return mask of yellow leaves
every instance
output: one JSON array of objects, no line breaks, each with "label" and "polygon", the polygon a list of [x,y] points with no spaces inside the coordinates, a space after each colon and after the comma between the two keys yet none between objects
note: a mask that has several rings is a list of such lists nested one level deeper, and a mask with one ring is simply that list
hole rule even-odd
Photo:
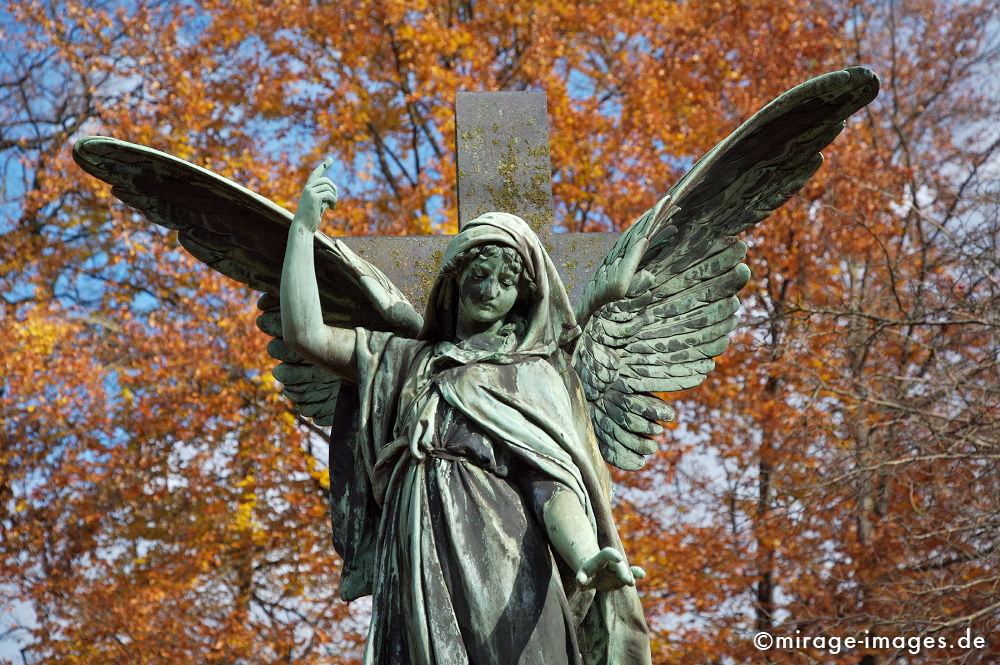
[{"label": "yellow leaves", "polygon": [[416,27],[410,24],[403,24],[397,28],[396,33],[397,37],[402,40],[409,40],[415,37],[416,33]]},{"label": "yellow leaves", "polygon": [[257,504],[257,499],[255,494],[251,493],[247,499],[248,494],[244,494],[244,499],[238,505],[233,524],[233,528],[238,531],[245,531],[260,525],[253,520],[253,512]]},{"label": "yellow leaves", "polygon": [[330,483],[330,476],[329,469],[321,466],[313,455],[306,453],[306,459],[308,474],[324,489],[329,489]]},{"label": "yellow leaves", "polygon": [[269,536],[257,515],[259,500],[257,488],[257,480],[253,474],[248,474],[236,482],[236,487],[243,490],[229,526],[230,530],[242,536],[249,535],[251,541],[259,545],[265,544]]},{"label": "yellow leaves", "polygon": [[287,582],[283,586],[283,591],[288,595],[293,597],[302,595],[304,591],[304,586],[298,579]]},{"label": "yellow leaves", "polygon": [[317,474],[311,474],[324,489],[329,489],[330,485],[330,474],[328,468],[324,468]]},{"label": "yellow leaves", "polygon": [[18,343],[25,346],[28,351],[45,355],[52,355],[63,332],[62,327],[49,320],[38,318],[30,318],[15,329]]}]

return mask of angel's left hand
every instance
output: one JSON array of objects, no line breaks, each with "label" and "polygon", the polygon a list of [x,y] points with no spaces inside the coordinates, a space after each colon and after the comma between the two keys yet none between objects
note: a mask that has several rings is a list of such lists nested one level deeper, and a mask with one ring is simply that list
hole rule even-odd
[{"label": "angel's left hand", "polygon": [[615,590],[625,586],[635,586],[636,580],[645,577],[645,573],[642,568],[635,566],[629,567],[626,563],[622,553],[611,547],[606,547],[593,556],[582,563],[576,575],[576,580],[582,587],[595,589],[603,592]]}]

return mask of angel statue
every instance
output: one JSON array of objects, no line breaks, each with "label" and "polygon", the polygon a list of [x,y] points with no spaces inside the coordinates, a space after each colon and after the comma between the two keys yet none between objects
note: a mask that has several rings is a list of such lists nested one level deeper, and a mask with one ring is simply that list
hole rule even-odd
[{"label": "angel statue", "polygon": [[346,246],[317,232],[322,212],[337,203],[337,190],[321,163],[308,178],[294,215],[237,184],[163,153],[113,139],[86,137],[76,143],[73,156],[83,169],[114,186],[111,192],[155,222],[178,231],[182,246],[215,269],[261,291],[259,326],[274,338],[267,349],[280,363],[273,372],[302,413],[331,428],[330,459],[334,546],[344,561],[340,589],[345,601],[372,594],[371,625],[363,662],[370,665],[650,664],[649,637],[635,586],[643,571],[629,564],[612,516],[609,464],[638,470],[673,410],[654,394],[696,387],[712,369],[737,321],[737,293],[749,280],[744,244],[736,237],[788,200],[822,163],[821,149],[837,136],[848,117],[877,95],[878,77],[861,67],[824,75],[794,88],[770,103],[698,161],[662,199],[621,235],[574,307],[539,238],[521,218],[498,210],[469,222],[447,245],[422,318],[385,275]]}]

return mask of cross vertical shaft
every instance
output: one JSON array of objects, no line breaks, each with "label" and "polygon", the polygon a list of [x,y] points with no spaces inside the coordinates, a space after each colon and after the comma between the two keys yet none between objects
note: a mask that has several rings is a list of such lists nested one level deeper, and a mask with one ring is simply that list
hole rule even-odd
[{"label": "cross vertical shaft", "polygon": [[455,105],[456,131],[457,196],[460,228],[472,219],[488,212],[507,212],[521,217],[532,227],[546,246],[551,242],[553,213],[546,93],[542,91],[506,91],[502,92],[457,92]]}]

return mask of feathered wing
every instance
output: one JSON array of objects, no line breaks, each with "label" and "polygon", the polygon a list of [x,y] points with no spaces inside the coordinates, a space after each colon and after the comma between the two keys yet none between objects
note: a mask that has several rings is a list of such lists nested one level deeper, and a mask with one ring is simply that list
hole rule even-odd
[{"label": "feathered wing", "polygon": [[[737,326],[738,292],[749,280],[749,270],[742,262],[747,247],[735,236],[765,218],[797,192],[822,163],[820,151],[842,131],[846,118],[875,98],[879,79],[868,69],[857,67],[820,76],[796,87],[771,102],[703,157],[653,208],[638,219],[621,237],[586,289],[577,315],[584,331],[574,351],[573,364],[582,381],[602,453],[607,461],[625,470],[638,469],[655,449],[654,436],[663,430],[659,422],[673,419],[674,411],[651,393],[678,391],[700,385],[728,344],[728,334]],[[630,261],[637,268],[629,280],[616,286],[613,279]]]},{"label": "feathered wing", "polygon": [[[340,382],[334,374],[309,363],[283,343],[281,336],[279,286],[291,213],[265,198],[217,174],[157,150],[106,137],[89,136],[76,141],[72,157],[88,173],[112,185],[112,193],[156,223],[178,232],[179,242],[192,255],[219,272],[264,293],[257,305],[262,312],[257,321],[258,327],[274,339],[268,345],[269,354],[281,363],[272,371],[299,412],[323,426],[332,424]],[[415,338],[423,320],[384,274],[339,242],[317,232],[315,253],[316,271],[324,320],[330,325],[387,330]]]}]

